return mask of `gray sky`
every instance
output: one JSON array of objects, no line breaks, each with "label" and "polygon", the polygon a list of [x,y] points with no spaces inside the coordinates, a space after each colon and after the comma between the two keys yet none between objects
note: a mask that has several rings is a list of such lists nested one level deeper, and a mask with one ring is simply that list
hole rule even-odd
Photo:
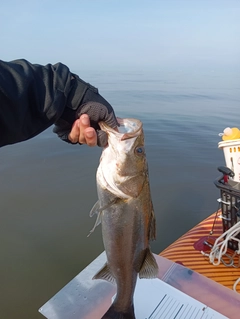
[{"label": "gray sky", "polygon": [[65,1],[57,0],[7,0],[0,3],[0,28],[1,50],[0,58],[7,61],[19,58],[25,58],[32,62],[41,64],[62,62],[68,65],[72,70],[87,69],[106,69],[151,68],[168,66],[189,67],[219,67],[234,68],[240,66],[240,0],[117,0],[71,0]]}]

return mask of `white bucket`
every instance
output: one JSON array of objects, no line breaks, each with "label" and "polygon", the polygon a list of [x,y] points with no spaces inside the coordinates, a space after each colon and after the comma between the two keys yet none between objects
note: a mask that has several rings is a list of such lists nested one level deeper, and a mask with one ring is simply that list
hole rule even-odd
[{"label": "white bucket", "polygon": [[236,140],[231,140],[223,141],[218,143],[218,148],[222,148],[223,149],[226,165],[229,168],[233,171],[235,175],[232,179],[233,180],[237,182],[240,182],[240,139],[234,139]]}]

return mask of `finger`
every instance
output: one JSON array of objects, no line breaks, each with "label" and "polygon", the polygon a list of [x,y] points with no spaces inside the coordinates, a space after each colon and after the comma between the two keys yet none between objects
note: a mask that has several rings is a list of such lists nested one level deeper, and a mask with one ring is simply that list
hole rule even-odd
[{"label": "finger", "polygon": [[85,129],[84,133],[86,144],[89,146],[96,146],[97,144],[97,136],[96,132],[93,127],[89,127]]},{"label": "finger", "polygon": [[69,141],[73,143],[78,143],[79,141],[80,130],[79,125],[79,120],[76,120],[73,125],[71,130],[68,136]]},{"label": "finger", "polygon": [[85,135],[84,134],[86,129],[90,127],[90,120],[88,115],[86,114],[84,114],[80,116],[79,121],[79,127],[80,131],[78,140],[80,144],[85,144],[87,143],[85,137]]}]

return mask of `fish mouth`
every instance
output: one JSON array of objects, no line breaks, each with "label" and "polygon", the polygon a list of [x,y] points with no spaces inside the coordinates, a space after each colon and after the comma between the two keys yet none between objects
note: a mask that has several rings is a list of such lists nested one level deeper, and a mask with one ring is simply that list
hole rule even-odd
[{"label": "fish mouth", "polygon": [[116,130],[110,127],[104,122],[100,122],[99,125],[101,129],[109,135],[109,134],[113,134],[121,140],[123,141],[124,140],[139,136],[141,134],[142,130],[142,123],[140,120],[132,118],[117,118],[118,124],[119,122],[119,126]]}]

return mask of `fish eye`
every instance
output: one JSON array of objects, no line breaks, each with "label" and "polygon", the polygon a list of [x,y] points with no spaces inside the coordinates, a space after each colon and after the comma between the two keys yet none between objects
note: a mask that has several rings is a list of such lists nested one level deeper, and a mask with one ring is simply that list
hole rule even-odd
[{"label": "fish eye", "polygon": [[136,147],[135,152],[139,155],[143,154],[144,152],[144,147],[140,146],[141,147]]}]

